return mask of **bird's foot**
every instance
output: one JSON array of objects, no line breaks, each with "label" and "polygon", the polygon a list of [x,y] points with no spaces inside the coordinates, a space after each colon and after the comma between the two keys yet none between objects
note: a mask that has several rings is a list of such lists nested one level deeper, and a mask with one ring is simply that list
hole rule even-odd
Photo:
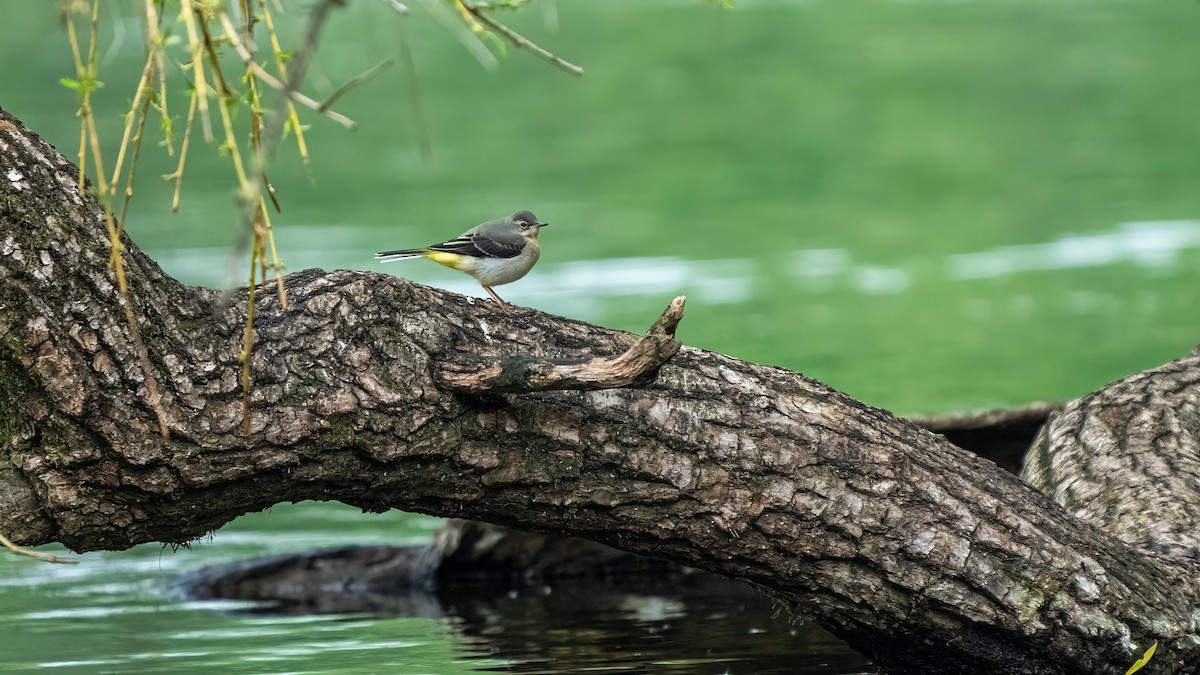
[{"label": "bird's foot", "polygon": [[502,311],[507,313],[511,311],[511,306],[497,295],[491,287],[481,284],[486,292],[495,300],[498,306]]}]

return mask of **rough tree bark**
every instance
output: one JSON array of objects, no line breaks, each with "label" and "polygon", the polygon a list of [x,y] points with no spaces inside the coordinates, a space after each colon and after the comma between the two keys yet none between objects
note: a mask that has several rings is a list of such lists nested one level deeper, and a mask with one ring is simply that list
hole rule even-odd
[{"label": "rough tree bark", "polygon": [[[584,391],[547,388],[595,385],[569,379],[583,361],[622,354],[639,338],[522,308],[506,315],[483,303],[370,272],[309,270],[286,277],[291,307],[283,311],[268,290],[258,294],[251,430],[243,432],[238,372],[244,301],[220,302],[216,291],[180,285],[126,240],[131,307],[150,355],[170,433],[164,438],[107,264],[110,245],[95,201],[78,196],[75,166],[0,110],[0,531],[19,543],[61,542],[74,550],[117,549],[148,541],[183,542],[243,514],[287,500],[337,500],[372,511],[396,508],[574,535],[757,583],[895,672],[1120,673],[1155,639],[1160,651],[1144,673],[1189,669],[1200,654],[1200,589],[1190,557],[1127,536],[1126,512],[1140,508],[1155,471],[1191,470],[1154,453],[1194,453],[1196,447],[1125,435],[1106,449],[1138,453],[1103,479],[1133,487],[1116,507],[1083,508],[1077,518],[1018,478],[928,432],[798,374],[685,347],[627,388]],[[1052,428],[1040,450],[1043,465],[1056,467],[1086,439],[1077,432],[1064,444]],[[1178,376],[1172,392],[1195,402],[1196,357],[1164,367]],[[1195,406],[1191,403],[1161,428],[1195,430]],[[1175,509],[1161,518],[1186,518],[1167,529],[1174,538],[1195,522],[1189,509]],[[661,358],[672,352],[668,335],[650,341]],[[1090,417],[1117,426],[1117,418],[1098,408]]]}]

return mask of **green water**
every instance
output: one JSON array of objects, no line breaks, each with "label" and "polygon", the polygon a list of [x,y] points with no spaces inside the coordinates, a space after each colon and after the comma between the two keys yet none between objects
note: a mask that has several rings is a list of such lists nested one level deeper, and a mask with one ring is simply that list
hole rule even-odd
[{"label": "green water", "polygon": [[[272,171],[285,210],[275,220],[287,267],[375,269],[482,296],[471,280],[423,261],[384,268],[370,258],[375,250],[433,243],[485,220],[526,207],[553,225],[542,234],[543,260],[527,278],[500,290],[512,302],[620,328],[642,332],[677,293],[690,298],[679,336],[689,344],[802,371],[870,403],[903,413],[938,412],[1076,397],[1119,377],[1185,354],[1200,338],[1194,303],[1200,280],[1200,92],[1193,84],[1200,51],[1200,7],[1193,2],[1130,3],[1113,0],[919,2],[743,1],[737,11],[718,11],[698,2],[540,0],[511,23],[588,71],[576,79],[518,51],[487,71],[418,2],[406,20],[381,3],[357,2],[333,16],[307,88],[318,97],[395,52],[401,30],[412,46],[433,158],[422,160],[408,81],[398,65],[335,106],[360,124],[353,133],[308,114],[311,167],[299,166],[293,146],[283,146]],[[155,589],[172,572],[247,555],[351,541],[390,542],[427,537],[429,522],[400,514],[373,517],[315,504],[302,518],[284,509],[235,523],[192,551],[87,555],[83,572],[0,558],[0,629],[24,635],[12,664],[96,661],[79,671],[167,667],[166,653],[204,652],[175,662],[197,668],[219,653],[230,670],[453,672],[464,670],[451,639],[428,620],[278,622],[258,625],[163,599]],[[234,285],[245,275],[229,261],[237,226],[230,167],[212,147],[197,146],[190,161],[181,213],[168,214],[169,187],[154,177],[174,170],[172,160],[147,156],[128,230],[172,274],[191,283]],[[7,7],[0,35],[0,103],[71,156],[78,141],[72,94],[56,82],[71,72],[69,52],[53,12],[40,2]],[[123,34],[123,47],[104,55],[97,106],[114,139],[140,65],[136,20],[103,17],[103,34]],[[254,661],[252,655],[282,641],[319,644],[326,628],[368,644],[348,662],[298,649],[285,662]],[[418,645],[371,651],[372,640]],[[147,632],[144,622],[173,628]]]}]

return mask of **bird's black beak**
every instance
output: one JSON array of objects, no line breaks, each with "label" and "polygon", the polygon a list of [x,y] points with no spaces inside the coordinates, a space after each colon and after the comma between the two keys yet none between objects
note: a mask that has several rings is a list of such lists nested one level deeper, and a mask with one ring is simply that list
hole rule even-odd
[{"label": "bird's black beak", "polygon": [[548,226],[548,223],[544,222],[540,222],[542,223],[538,223],[539,227],[544,227]]}]

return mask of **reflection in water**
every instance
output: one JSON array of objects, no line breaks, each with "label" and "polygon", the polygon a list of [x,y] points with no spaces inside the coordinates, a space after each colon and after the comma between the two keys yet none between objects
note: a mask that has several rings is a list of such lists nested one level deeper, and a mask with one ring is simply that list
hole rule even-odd
[{"label": "reflection in water", "polygon": [[893,267],[864,265],[858,267],[855,272],[854,284],[857,289],[866,294],[886,294],[902,292],[908,288],[911,282],[909,273],[905,270]]},{"label": "reflection in water", "polygon": [[[543,267],[530,274],[528,282],[505,287],[519,304],[527,304],[551,311],[569,311],[579,316],[599,316],[603,310],[602,302],[611,299],[646,296],[657,297],[686,294],[691,301],[707,304],[741,303],[750,299],[755,272],[755,261],[748,259],[731,259],[694,261],[671,257],[648,257],[580,261]],[[455,279],[438,285],[452,291],[466,295],[481,296],[480,287],[472,282]]]},{"label": "reflection in water", "polygon": [[956,255],[950,258],[950,278],[958,280],[1000,277],[1020,272],[1094,267],[1128,262],[1147,267],[1164,267],[1174,264],[1181,250],[1200,247],[1200,220],[1125,222],[1115,232],[1063,237],[1053,242],[1001,247],[981,252]]},{"label": "reflection in water", "polygon": [[[488,524],[448,523],[454,537],[435,537],[435,542],[453,541],[450,549],[438,551],[439,543],[424,547],[354,546],[264,557],[205,567],[175,578],[171,595],[201,599],[240,598],[257,604],[228,611],[239,620],[235,626],[175,632],[172,637],[192,644],[198,640],[252,635],[285,638],[298,618],[320,625],[324,616],[383,623],[413,616],[442,627],[454,649],[454,659],[473,672],[570,673],[594,671],[642,673],[757,673],[763,675],[818,675],[875,672],[870,662],[817,626],[803,623],[781,604],[753,586],[712,574],[626,554],[594,543],[510,531],[504,535]],[[263,656],[301,656],[315,649],[370,649],[410,647],[385,628],[369,639],[360,633],[317,637],[306,627],[307,639],[284,649],[272,646]]]},{"label": "reflection in water", "polygon": [[439,592],[463,657],[477,661],[476,669],[485,672],[544,673],[608,672],[627,673],[753,673],[766,675],[874,673],[877,669],[820,628],[795,620],[764,594],[746,585],[703,573],[694,573],[665,582],[653,575],[638,578],[637,574],[599,583],[522,584],[505,590],[493,584],[468,584]]}]

